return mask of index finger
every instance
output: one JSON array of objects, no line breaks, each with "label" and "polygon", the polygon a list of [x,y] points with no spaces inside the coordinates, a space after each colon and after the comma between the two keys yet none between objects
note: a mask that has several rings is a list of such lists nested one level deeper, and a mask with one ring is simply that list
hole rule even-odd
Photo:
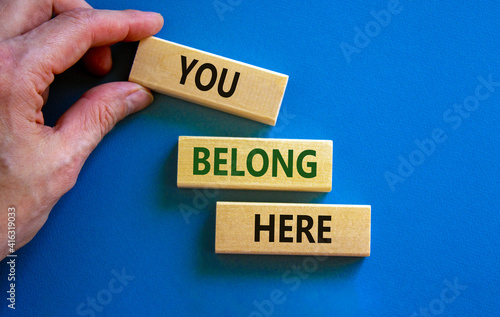
[{"label": "index finger", "polygon": [[155,34],[160,30],[163,24],[163,19],[159,13],[135,11],[136,10],[115,11],[84,9],[77,9],[65,12],[27,33],[21,36],[25,43],[25,50],[24,54],[27,62],[23,64],[30,68],[30,72],[39,71],[47,86],[52,82],[51,75],[61,73],[76,63],[85,53],[89,48],[94,47],[113,44],[122,41],[136,41]]}]

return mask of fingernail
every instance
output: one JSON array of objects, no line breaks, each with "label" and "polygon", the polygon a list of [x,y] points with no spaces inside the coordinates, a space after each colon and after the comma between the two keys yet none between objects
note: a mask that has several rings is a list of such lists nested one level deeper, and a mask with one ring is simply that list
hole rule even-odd
[{"label": "fingernail", "polygon": [[163,18],[162,14],[158,13],[159,12],[148,11],[146,12],[145,13],[152,16],[158,17],[162,19],[163,19]]},{"label": "fingernail", "polygon": [[131,94],[125,99],[127,104],[128,110],[128,111],[127,115],[138,111],[146,107],[152,103],[154,99],[154,98],[150,91],[145,88],[140,87],[140,89],[136,91]]},{"label": "fingernail", "polygon": [[163,17],[160,13],[151,11],[146,11],[143,13],[145,13],[151,16],[152,17],[161,18],[163,21]]}]

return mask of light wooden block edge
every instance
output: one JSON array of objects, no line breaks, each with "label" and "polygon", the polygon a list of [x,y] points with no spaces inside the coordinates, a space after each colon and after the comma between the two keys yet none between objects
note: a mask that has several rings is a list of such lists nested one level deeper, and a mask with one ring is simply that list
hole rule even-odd
[{"label": "light wooden block edge", "polygon": [[265,138],[256,138],[234,137],[203,136],[178,136],[178,147],[177,160],[179,161],[180,153],[180,145],[181,139],[190,138],[210,139],[213,138],[225,138],[237,140],[246,140],[250,139],[258,141],[264,141],[268,142],[274,140],[297,141],[301,142],[306,141],[319,141],[328,143],[331,149],[331,156],[332,158],[330,176],[330,180],[327,186],[323,187],[313,187],[309,188],[307,187],[293,188],[284,186],[280,187],[275,185],[263,184],[252,185],[253,189],[248,189],[248,185],[242,184],[220,184],[213,185],[199,184],[195,182],[183,181],[185,182],[179,180],[179,162],[177,164],[177,188],[212,188],[234,190],[253,190],[276,191],[299,192],[331,192],[333,187],[333,140],[303,139],[287,139]]},{"label": "light wooden block edge", "polygon": [[135,58],[128,80],[142,85],[162,94],[197,104],[234,115],[242,117],[251,120],[263,123],[268,125],[275,126],[278,118],[288,82],[289,77],[288,75],[243,62],[191,47],[152,36],[140,41],[138,49],[144,40],[152,39],[160,41],[187,49],[196,51],[202,54],[204,54],[226,61],[238,64],[243,66],[252,68],[272,74],[282,78],[284,80],[283,87],[283,92],[275,113],[271,116],[265,116],[242,109],[237,109],[226,104],[224,110],[220,109],[219,105],[210,103],[210,102],[201,103],[195,98],[193,98],[191,94],[179,93],[176,95],[164,90],[160,85],[156,85],[147,81],[143,81],[142,79],[134,77],[133,70],[135,63]]},{"label": "light wooden block edge", "polygon": [[265,252],[253,253],[245,250],[233,251],[225,251],[217,250],[217,220],[216,218],[215,241],[215,253],[218,254],[247,255],[280,255],[303,256],[318,256],[353,257],[358,257],[362,258],[371,256],[371,205],[358,205],[336,204],[327,204],[305,203],[288,203],[266,202],[245,202],[223,201],[216,201],[216,211],[219,204],[231,205],[229,204],[239,205],[243,204],[250,205],[288,205],[308,207],[322,207],[326,206],[345,207],[364,208],[368,208],[370,225],[368,232],[369,238],[367,242],[368,252],[364,253],[350,252],[344,252],[333,255],[329,253],[325,253],[319,252],[312,254],[309,252],[271,252],[273,253]]}]

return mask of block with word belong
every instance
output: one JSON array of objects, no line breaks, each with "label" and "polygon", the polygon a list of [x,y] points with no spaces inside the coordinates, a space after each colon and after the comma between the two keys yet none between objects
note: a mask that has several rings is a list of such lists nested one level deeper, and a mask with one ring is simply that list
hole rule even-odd
[{"label": "block with word belong", "polygon": [[332,164],[333,148],[332,141],[326,140],[300,140],[220,137],[192,137],[180,136],[178,150],[178,172],[177,183],[178,187],[272,190],[330,192],[332,183]]},{"label": "block with word belong", "polygon": [[365,257],[370,255],[371,205],[342,205],[267,203],[217,202],[216,213],[216,228],[215,253],[254,254],[320,255],[333,256],[354,256]]},{"label": "block with word belong", "polygon": [[130,75],[129,80],[143,85],[155,91],[236,115],[271,125],[275,125],[288,79],[288,76],[191,48],[154,37],[150,37],[141,41],[139,45]]}]

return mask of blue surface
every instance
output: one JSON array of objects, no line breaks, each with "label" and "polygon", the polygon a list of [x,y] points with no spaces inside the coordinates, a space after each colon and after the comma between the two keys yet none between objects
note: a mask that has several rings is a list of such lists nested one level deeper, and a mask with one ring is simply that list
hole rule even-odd
[{"label": "blue surface", "polygon": [[[445,2],[441,1],[402,1],[378,29],[371,11],[387,9],[390,1],[307,2],[221,1],[165,1],[97,0],[88,2],[97,8],[116,9],[132,8],[162,12],[166,22],[159,37],[290,75],[277,126],[272,127],[158,94],[152,106],[118,124],[88,159],[75,186],[54,208],[47,222],[32,242],[18,251],[17,315],[22,316],[93,316],[138,316],[499,316],[500,310],[499,167],[500,87],[480,88],[479,93],[487,96],[475,106],[473,97],[482,79],[500,82],[500,9],[496,1]],[[372,255],[367,259],[278,256],[214,255],[215,205],[216,200],[372,204]],[[274,192],[176,189],[176,147],[178,135],[332,139],[334,147],[333,191],[327,194]],[[115,67],[112,73],[102,79],[88,75],[79,65],[57,78],[44,114],[49,125],[85,91],[102,82],[127,79],[136,45],[128,43],[114,47]],[[431,139],[433,135],[442,143],[427,144],[426,154],[420,155],[415,140]],[[2,261],[0,287],[5,298],[7,263]],[[470,101],[460,122],[452,107]],[[232,3],[229,10],[219,16],[213,3]],[[98,296],[105,304],[93,309],[83,303]],[[129,279],[117,285],[113,276],[124,273]],[[355,31],[367,27],[372,37],[364,38]],[[1,301],[0,314],[7,314],[6,300]],[[341,49],[349,44],[353,53],[347,56]],[[404,166],[401,160],[417,164],[413,167]],[[453,291],[448,284],[458,284]]]}]

